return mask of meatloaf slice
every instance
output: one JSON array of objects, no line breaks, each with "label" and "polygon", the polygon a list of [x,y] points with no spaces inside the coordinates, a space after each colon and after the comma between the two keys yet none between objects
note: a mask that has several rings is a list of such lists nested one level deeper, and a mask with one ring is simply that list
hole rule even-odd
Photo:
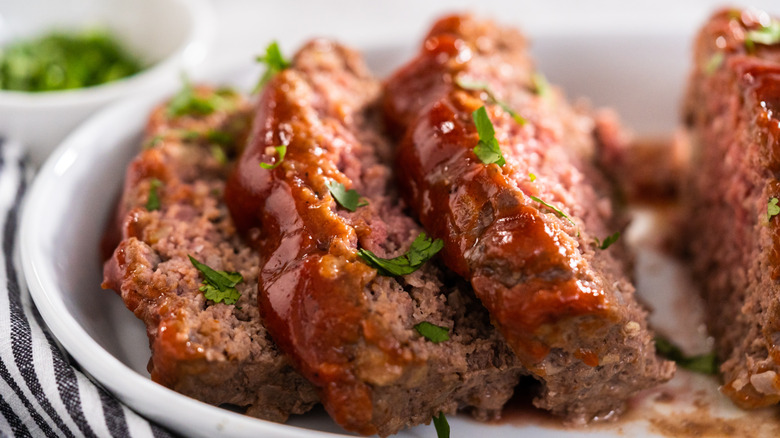
[{"label": "meatloaf slice", "polygon": [[780,28],[780,22],[759,11],[722,10],[710,18],[695,40],[694,64],[688,87],[684,110],[685,125],[692,150],[691,171],[682,192],[687,224],[679,240],[686,245],[691,258],[694,274],[702,286],[708,327],[715,339],[724,383],[721,390],[742,407],[751,408],[774,404],[780,401],[780,236],[780,219],[774,209],[780,194],[780,42],[777,37],[765,41],[760,35],[770,36]]},{"label": "meatloaf slice", "polygon": [[[291,67],[279,73],[263,90],[256,112],[250,141],[227,185],[226,200],[236,223],[255,244],[260,254],[260,309],[275,340],[292,359],[297,369],[317,387],[323,405],[338,424],[357,433],[388,435],[406,426],[429,422],[432,417],[461,408],[470,410],[480,418],[497,417],[523,370],[500,334],[489,325],[487,313],[464,285],[444,286],[441,271],[430,261],[412,273],[395,276],[382,276],[362,258],[357,250],[368,251],[383,259],[403,255],[421,232],[419,226],[402,212],[391,185],[391,169],[386,160],[391,146],[383,135],[376,106],[382,88],[355,52],[336,44],[321,40],[308,44],[295,56]],[[334,198],[334,184],[343,184],[342,190],[356,190],[365,202],[355,202],[352,212]],[[450,339],[433,343],[414,328],[424,322],[445,328]],[[279,146],[284,144],[286,153],[282,159]]]},{"label": "meatloaf slice", "polygon": [[[257,294],[258,256],[239,238],[222,198],[226,176],[248,127],[248,103],[232,91],[206,88],[186,89],[170,102],[155,109],[149,120],[143,149],[129,166],[114,226],[121,240],[105,266],[103,287],[115,290],[146,327],[151,349],[151,357],[148,367],[153,380],[181,393],[215,405],[230,404],[245,408],[248,415],[283,422],[290,413],[304,413],[318,400],[313,387],[293,369],[268,335],[256,305]],[[188,259],[189,255],[216,270],[237,271],[244,279],[235,287],[241,295],[236,304],[208,301],[200,290],[204,278]]]},{"label": "meatloaf slice", "polygon": [[[621,241],[603,250],[603,239],[622,229],[623,222],[610,199],[611,188],[595,165],[597,146],[594,140],[595,122],[589,113],[569,106],[556,89],[545,86],[528,59],[524,38],[516,31],[468,16],[449,16],[435,23],[418,56],[389,79],[386,88],[384,111],[399,140],[397,170],[401,192],[429,234],[444,240],[443,258],[448,267],[469,281],[497,326],[524,364],[543,385],[535,404],[576,422],[615,417],[625,406],[625,401],[636,392],[670,379],[675,365],[657,358],[643,308],[637,303],[630,277],[627,253]],[[480,159],[474,150],[480,141],[490,143],[490,138],[479,138],[474,120],[476,110],[484,106],[494,128],[494,134],[506,163]]]}]

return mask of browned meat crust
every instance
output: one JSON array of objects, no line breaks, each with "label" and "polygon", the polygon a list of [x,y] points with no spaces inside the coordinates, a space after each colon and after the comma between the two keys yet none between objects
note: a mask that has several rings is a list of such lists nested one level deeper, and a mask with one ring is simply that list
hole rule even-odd
[{"label": "browned meat crust", "polygon": [[[450,413],[459,408],[471,409],[481,418],[496,416],[510,395],[522,370],[500,335],[489,325],[486,311],[470,296],[466,287],[443,287],[441,272],[430,262],[412,274],[398,277],[382,277],[358,257],[358,247],[372,251],[380,257],[394,257],[406,251],[421,229],[402,213],[389,185],[391,168],[380,160],[390,151],[373,109],[380,94],[380,83],[369,74],[358,54],[330,42],[314,41],[303,48],[294,59],[292,67],[278,74],[264,89],[257,110],[250,142],[227,186],[226,199],[237,224],[252,239],[260,254],[260,307],[274,338],[303,374],[317,387],[323,404],[335,421],[348,429],[365,434],[389,435],[408,425],[426,423],[439,412]],[[369,203],[352,213],[337,205],[325,184],[332,179],[358,191]],[[439,343],[429,342],[412,328],[423,320],[449,329],[451,340]],[[266,170],[259,165],[279,159],[272,147],[286,144],[286,154],[277,168]]]},{"label": "browned meat crust", "polygon": [[780,401],[780,271],[780,217],[767,218],[770,199],[780,197],[780,116],[780,44],[769,46],[756,43],[750,51],[744,37],[748,32],[768,23],[769,16],[755,11],[724,10],[715,14],[701,31],[695,43],[694,67],[690,78],[684,113],[689,140],[693,148],[691,170],[683,194],[687,225],[679,240],[685,244],[691,257],[695,276],[703,286],[709,331],[715,337],[724,381],[723,391],[742,407],[751,408],[774,404]]},{"label": "browned meat crust", "polygon": [[[248,124],[248,104],[236,94],[222,92],[230,107],[207,116],[169,117],[163,104],[151,114],[145,138],[145,148],[130,164],[116,218],[121,242],[105,265],[104,287],[114,289],[146,327],[152,353],[148,368],[153,380],[184,394],[215,405],[230,404],[246,408],[248,415],[283,422],[290,413],[304,413],[318,400],[313,387],[292,368],[271,339],[263,325],[256,306],[258,267],[258,257],[238,236],[222,199],[226,176]],[[215,269],[241,272],[245,281],[237,286],[242,295],[235,305],[209,303],[199,289],[203,278],[188,260],[189,254]],[[218,146],[207,140],[214,131],[231,140],[226,146],[227,162],[212,150]],[[154,179],[159,181],[160,208],[154,212],[146,209]],[[197,92],[202,97],[213,96],[214,89],[199,88]]]},{"label": "browned meat crust", "polygon": [[[622,410],[626,399],[638,391],[670,379],[675,365],[656,358],[652,338],[646,327],[645,312],[637,303],[628,277],[625,250],[619,243],[606,250],[597,249],[595,241],[620,229],[604,177],[595,169],[594,119],[571,108],[555,90],[534,93],[531,63],[526,54],[524,38],[514,31],[466,16],[451,16],[436,22],[417,58],[393,76],[387,84],[385,109],[389,122],[403,138],[398,149],[398,179],[402,194],[429,233],[446,241],[442,255],[448,267],[469,280],[497,326],[521,359],[544,387],[535,404],[577,422],[613,417]],[[483,164],[472,150],[479,142],[471,112],[486,104],[507,164]],[[465,89],[457,84],[467,81],[488,83],[491,93]],[[505,108],[515,109],[526,122],[517,122]]]}]

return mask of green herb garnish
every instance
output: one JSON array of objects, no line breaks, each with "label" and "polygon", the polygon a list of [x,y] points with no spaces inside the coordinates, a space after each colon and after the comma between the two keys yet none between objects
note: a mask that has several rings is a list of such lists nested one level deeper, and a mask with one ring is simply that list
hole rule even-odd
[{"label": "green herb garnish", "polygon": [[656,336],[655,341],[657,354],[675,362],[681,367],[699,373],[713,375],[717,374],[719,366],[715,353],[693,356],[686,356],[679,347],[675,345],[665,338],[660,336]]},{"label": "green herb garnish", "polygon": [[274,147],[278,156],[274,164],[271,164],[263,162],[260,163],[260,166],[265,169],[271,170],[277,167],[281,164],[286,154],[287,145],[280,145]]},{"label": "green herb garnish", "polygon": [[497,104],[513,118],[515,122],[522,126],[526,123],[526,120],[511,108],[508,104],[503,101],[498,99],[495,95],[487,82],[476,81],[468,77],[464,77],[462,74],[456,77],[455,81],[458,86],[466,90],[479,91],[485,92],[488,97],[488,101],[492,103]]},{"label": "green herb garnish", "polygon": [[162,182],[155,178],[150,179],[150,184],[149,191],[146,206],[147,211],[155,211],[160,209],[161,203],[159,198],[158,189],[162,186]]},{"label": "green herb garnish", "polygon": [[745,37],[745,43],[748,49],[752,52],[754,44],[773,45],[780,43],[780,21],[776,20],[772,20],[768,26],[763,26],[756,30],[748,31]]},{"label": "green herb garnish", "polygon": [[531,182],[534,182],[537,178],[535,174],[533,173],[529,173],[528,175]]},{"label": "green herb garnish", "polygon": [[233,135],[225,131],[217,130],[212,129],[207,132],[205,136],[206,140],[210,143],[215,144],[222,146],[228,146],[232,145],[236,141]]},{"label": "green herb garnish", "polygon": [[227,164],[228,160],[227,156],[222,146],[213,143],[210,147],[210,151],[214,159],[221,165]]},{"label": "green herb garnish", "polygon": [[538,95],[542,97],[546,97],[549,93],[550,88],[549,83],[544,75],[540,73],[536,72],[531,76],[532,88],[533,92]]},{"label": "green herb garnish", "polygon": [[266,64],[266,70],[253,91],[255,93],[264,87],[267,82],[269,82],[274,75],[290,67],[290,61],[284,58],[280,50],[277,42],[275,40],[267,46],[265,56],[259,56],[256,58],[257,62]]},{"label": "green herb garnish", "polygon": [[214,93],[209,96],[205,97],[198,96],[192,84],[187,76],[183,74],[182,79],[183,85],[177,94],[172,97],[167,106],[168,115],[172,117],[187,116],[203,116],[211,114],[215,111],[229,105],[224,95],[218,93]]},{"label": "green herb garnish", "polygon": [[231,149],[235,142],[235,138],[229,133],[224,131],[211,129],[205,135],[205,139],[209,142],[212,155],[219,164],[224,165],[228,163],[228,157],[226,151]]},{"label": "green herb garnish", "polygon": [[380,275],[389,276],[400,276],[409,274],[420,268],[425,262],[431,258],[443,248],[443,241],[438,239],[431,241],[423,231],[413,242],[409,250],[403,255],[390,259],[386,259],[378,257],[370,251],[363,249],[358,249],[358,253],[368,265],[378,270]]},{"label": "green herb garnish", "polygon": [[353,212],[359,207],[368,205],[368,202],[363,198],[360,195],[357,191],[353,189],[347,190],[344,185],[334,180],[329,180],[326,184],[331,194],[338,204],[350,211]]},{"label": "green herb garnish", "polygon": [[500,146],[495,136],[495,131],[493,125],[488,116],[485,107],[481,106],[479,109],[475,110],[472,114],[479,138],[479,143],[472,149],[478,158],[485,164],[495,163],[502,167],[506,162],[501,151]]},{"label": "green herb garnish", "polygon": [[562,211],[556,207],[550,204],[535,196],[530,196],[529,194],[529,198],[543,205],[553,211],[560,217],[564,218],[568,221],[573,225],[575,225],[573,221]]},{"label": "green herb garnish", "polygon": [[236,141],[232,134],[224,131],[211,129],[205,132],[194,130],[178,130],[181,139],[186,142],[190,142],[205,141],[214,145],[218,145],[227,147],[232,145]]},{"label": "green herb garnish", "polygon": [[181,133],[181,138],[186,142],[195,142],[199,140],[204,136],[201,132],[194,130],[182,130]]},{"label": "green herb garnish", "polygon": [[445,327],[443,327],[424,321],[414,326],[417,332],[428,340],[434,343],[438,343],[446,341],[450,339],[449,334],[449,330]]},{"label": "green herb garnish", "polygon": [[704,67],[704,71],[706,75],[710,76],[716,72],[720,68],[723,63],[725,59],[725,55],[721,50],[712,55]]},{"label": "green herb garnish", "polygon": [[604,250],[611,246],[613,244],[621,237],[621,233],[618,231],[608,236],[601,242],[597,236],[595,239],[595,243],[599,249]]},{"label": "green herb garnish", "polygon": [[164,136],[158,134],[149,139],[144,143],[143,148],[145,149],[149,149],[153,148],[157,146],[164,141]]},{"label": "green herb garnish", "polygon": [[437,433],[437,438],[450,438],[450,427],[446,418],[441,411],[438,416],[434,416],[432,419]]},{"label": "green herb garnish", "polygon": [[243,280],[242,275],[237,272],[217,271],[206,265],[201,263],[190,255],[188,255],[189,259],[194,267],[203,274],[204,280],[199,290],[204,293],[204,297],[216,303],[222,302],[231,305],[237,302],[242,294],[234,287]]},{"label": "green herb garnish", "polygon": [[30,92],[41,92],[81,88],[93,86],[109,82],[132,75],[140,71],[143,67],[140,61],[122,46],[117,38],[106,30],[94,29],[81,32],[69,33],[54,32],[38,38],[13,42],[0,49],[0,89]]},{"label": "green herb garnish", "polygon": [[769,200],[767,207],[767,221],[771,220],[771,218],[779,214],[780,214],[780,205],[778,205],[779,200],[775,197],[774,197]]},{"label": "green herb garnish", "polygon": [[228,86],[223,86],[216,89],[215,92],[218,95],[225,98],[234,98],[239,96],[239,93],[235,89]]}]

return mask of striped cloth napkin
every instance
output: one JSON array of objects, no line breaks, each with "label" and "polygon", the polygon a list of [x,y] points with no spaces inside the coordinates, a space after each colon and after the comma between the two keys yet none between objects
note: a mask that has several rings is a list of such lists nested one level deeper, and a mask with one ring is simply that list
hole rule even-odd
[{"label": "striped cloth napkin", "polygon": [[0,334],[0,389],[0,437],[173,437],[171,433],[139,416],[85,376],[72,359],[59,349],[38,313],[26,287],[19,263],[17,242],[20,208],[31,173],[23,157],[22,147],[17,142],[0,140],[0,237],[2,244],[0,255]]}]

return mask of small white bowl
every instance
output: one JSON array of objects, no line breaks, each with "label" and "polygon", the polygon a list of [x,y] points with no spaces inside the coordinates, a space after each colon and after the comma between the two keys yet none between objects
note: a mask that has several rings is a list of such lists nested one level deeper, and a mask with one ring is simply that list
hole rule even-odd
[{"label": "small white bowl", "polygon": [[7,44],[17,39],[36,37],[54,30],[77,30],[94,27],[106,28],[116,35],[146,66],[143,71],[130,77],[105,84],[81,89],[37,93],[0,90],[0,135],[12,137],[27,145],[33,163],[40,164],[53,149],[75,126],[104,105],[119,98],[170,86],[180,80],[181,73],[195,66],[203,60],[215,33],[212,5],[206,0],[0,0],[0,45]]}]

